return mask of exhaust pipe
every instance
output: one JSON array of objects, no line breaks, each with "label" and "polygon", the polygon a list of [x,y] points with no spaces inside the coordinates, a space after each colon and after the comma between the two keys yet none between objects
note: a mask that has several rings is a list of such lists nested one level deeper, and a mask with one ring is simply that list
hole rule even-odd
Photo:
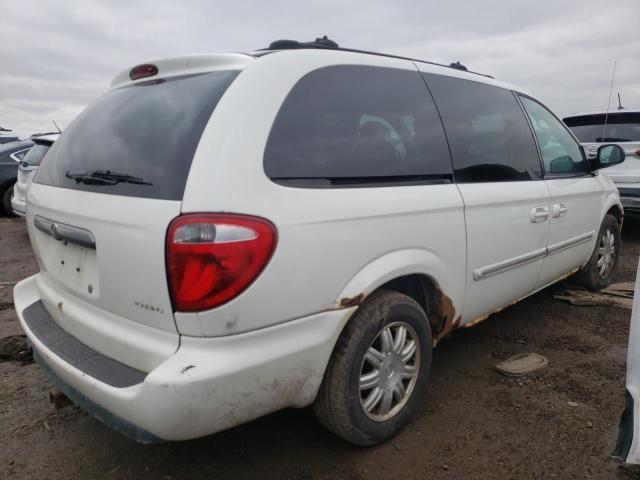
[{"label": "exhaust pipe", "polygon": [[59,410],[73,403],[65,394],[56,387],[51,387],[49,391],[49,400],[56,410]]}]

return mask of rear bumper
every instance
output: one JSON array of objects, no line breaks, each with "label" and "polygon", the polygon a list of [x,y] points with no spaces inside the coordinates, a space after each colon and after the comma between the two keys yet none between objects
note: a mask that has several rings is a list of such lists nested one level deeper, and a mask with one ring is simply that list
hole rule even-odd
[{"label": "rear bumper", "polygon": [[190,439],[221,431],[283,408],[307,406],[314,400],[334,345],[345,323],[355,308],[324,312],[263,329],[231,336],[210,338],[181,337],[179,350],[151,371],[145,372],[140,383],[119,388],[93,377],[81,364],[75,366],[48,341],[44,342],[25,319],[24,310],[33,304],[34,294],[37,290],[35,275],[17,284],[14,293],[16,312],[34,350],[36,359],[51,380],[76,403],[113,428],[141,442]]},{"label": "rear bumper", "polygon": [[23,217],[26,216],[26,202],[22,200],[18,199],[14,194],[11,199],[11,206],[15,214]]}]

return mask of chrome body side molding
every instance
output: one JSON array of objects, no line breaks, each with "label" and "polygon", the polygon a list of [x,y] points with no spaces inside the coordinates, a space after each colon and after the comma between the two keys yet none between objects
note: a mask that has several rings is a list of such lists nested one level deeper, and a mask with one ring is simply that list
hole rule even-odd
[{"label": "chrome body side molding", "polygon": [[479,280],[517,267],[534,261],[544,257],[547,255],[547,248],[543,248],[529,253],[500,262],[477,269],[473,271],[473,276],[474,280]]},{"label": "chrome body side molding", "polygon": [[589,241],[593,238],[595,232],[591,231],[561,242],[556,243],[545,248],[536,250],[523,255],[490,265],[473,270],[473,278],[477,281],[512,269],[517,267],[556,253]]}]

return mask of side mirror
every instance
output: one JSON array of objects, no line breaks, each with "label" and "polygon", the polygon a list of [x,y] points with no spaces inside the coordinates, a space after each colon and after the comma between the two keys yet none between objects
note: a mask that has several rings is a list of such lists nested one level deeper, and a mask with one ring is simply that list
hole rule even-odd
[{"label": "side mirror", "polygon": [[600,146],[598,149],[596,158],[592,160],[592,168],[595,170],[604,168],[619,164],[623,162],[625,158],[625,152],[620,146],[613,144]]}]

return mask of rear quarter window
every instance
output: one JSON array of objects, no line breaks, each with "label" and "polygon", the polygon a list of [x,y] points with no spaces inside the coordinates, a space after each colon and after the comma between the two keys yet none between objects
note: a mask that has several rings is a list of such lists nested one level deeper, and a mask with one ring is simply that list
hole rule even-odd
[{"label": "rear quarter window", "polygon": [[[306,75],[295,85],[283,103],[275,120],[265,149],[264,162],[265,171],[272,180],[287,184],[297,180],[323,180],[332,185],[370,184],[394,181],[449,181],[452,176],[450,157],[443,128],[433,101],[418,71],[366,66],[342,65],[321,68]],[[304,185],[314,186],[313,182]]]},{"label": "rear quarter window", "polygon": [[[237,71],[218,71],[208,73],[147,82],[114,89],[105,94],[77,117],[50,149],[35,179],[36,183],[71,189],[118,195],[173,200],[181,200],[193,157],[204,128],[219,100],[238,73]],[[115,182],[78,182],[72,177],[96,171],[128,175],[141,179],[140,183]]]}]

